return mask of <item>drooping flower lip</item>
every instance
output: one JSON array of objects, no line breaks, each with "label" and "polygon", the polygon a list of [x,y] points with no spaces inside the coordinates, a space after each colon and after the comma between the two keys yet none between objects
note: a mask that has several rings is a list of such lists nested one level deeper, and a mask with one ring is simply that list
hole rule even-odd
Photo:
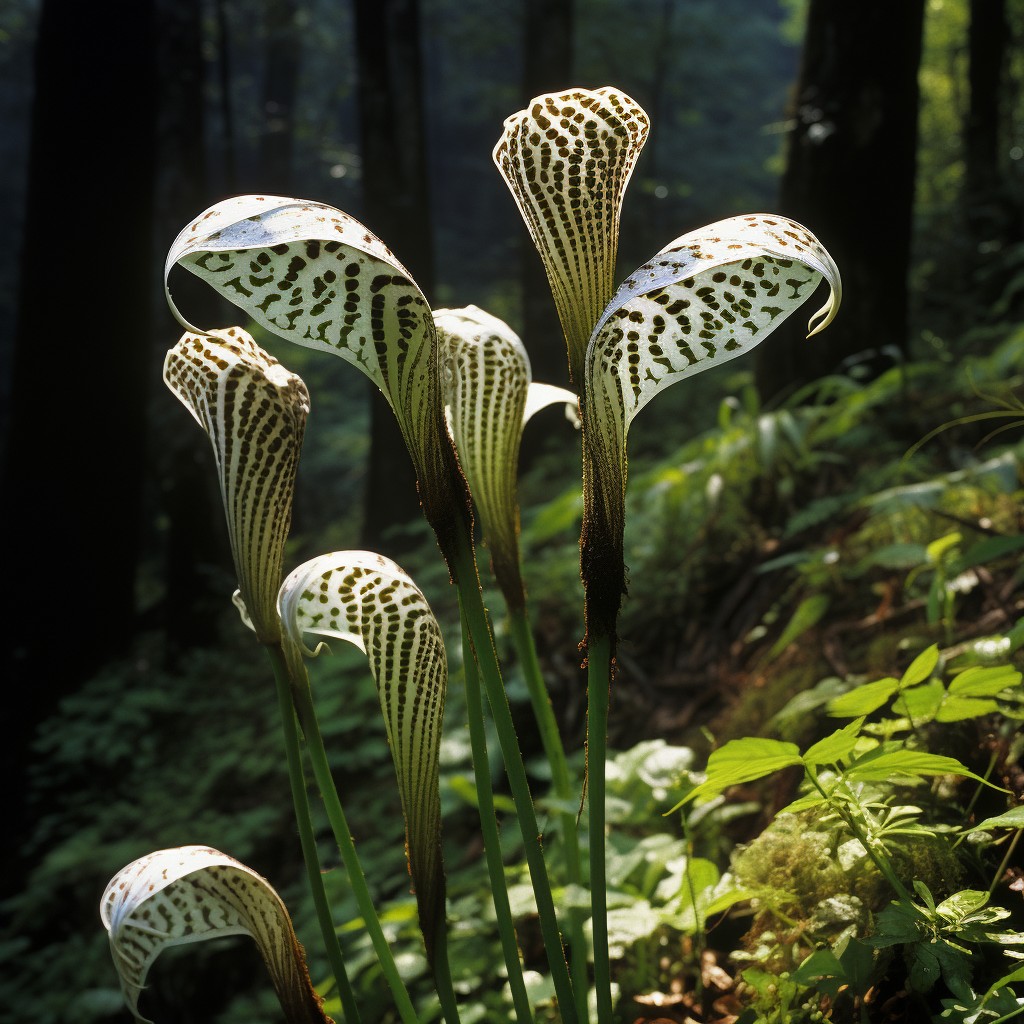
[{"label": "drooping flower lip", "polygon": [[431,312],[422,290],[388,247],[359,221],[325,204],[280,196],[249,195],[230,198],[211,207],[183,229],[169,251],[165,266],[165,288],[171,268],[178,263],[199,277],[268,331],[293,343],[342,357],[370,378],[390,404],[414,464],[422,507],[451,566],[468,499],[445,433]]},{"label": "drooping flower lip", "polygon": [[137,1004],[152,964],[165,948],[231,935],[251,935],[265,963],[289,1024],[330,1024],[330,1018],[323,1013],[320,1000],[309,979],[304,953],[295,935],[287,909],[272,886],[248,866],[208,846],[187,846],[156,851],[132,862],[115,875],[108,884],[100,904],[100,916],[109,936],[110,947],[126,1004],[138,1022],[144,1021]]},{"label": "drooping flower lip", "polygon": [[205,334],[186,333],[166,354],[163,380],[207,433],[213,446],[239,589],[260,643],[275,643],[281,636],[275,601],[282,575],[284,545],[289,531],[297,467],[309,409],[309,394],[301,378],[287,370],[239,327]]},{"label": "drooping flower lip", "polygon": [[724,220],[681,236],[626,279],[598,320],[587,349],[584,413],[584,523],[581,541],[581,567],[587,594],[588,635],[612,637],[625,584],[623,541],[627,468],[626,439],[633,418],[653,397],[676,382],[734,358],[756,346],[812,295],[823,279],[831,286],[829,300],[811,317],[811,334],[819,333],[833,319],[841,301],[841,280],[834,261],[818,240],[803,226],[777,215],[753,214]]},{"label": "drooping flower lip", "polygon": [[576,89],[537,96],[527,107],[505,119],[503,134],[493,152],[494,161],[511,191],[544,265],[567,343],[571,378],[580,388],[586,346],[594,324],[613,293],[620,210],[623,196],[649,129],[649,119],[641,107],[627,95],[607,86],[596,90]]}]

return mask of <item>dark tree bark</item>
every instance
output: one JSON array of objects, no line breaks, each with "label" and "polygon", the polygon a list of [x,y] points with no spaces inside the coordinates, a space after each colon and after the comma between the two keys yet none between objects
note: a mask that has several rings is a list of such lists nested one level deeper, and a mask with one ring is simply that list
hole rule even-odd
[{"label": "dark tree bark", "polygon": [[917,73],[920,61],[924,0],[866,0],[857,4],[811,0],[802,65],[796,96],[795,125],[789,140],[786,170],[781,184],[780,212],[802,222],[816,234],[836,259],[843,278],[846,300],[838,317],[825,333],[805,343],[799,317],[792,317],[757,353],[757,383],[763,399],[768,400],[835,369],[841,362],[868,350],[905,349],[907,336],[907,274],[910,252],[918,109]]},{"label": "dark tree bark", "polygon": [[274,0],[265,7],[266,57],[263,97],[265,118],[260,148],[260,183],[258,191],[274,194],[292,195],[292,161],[294,132],[293,127],[301,46],[297,0]]},{"label": "dark tree bark", "polygon": [[969,62],[969,105],[964,131],[965,184],[964,204],[971,251],[970,270],[977,272],[978,300],[987,305],[997,299],[1013,267],[1006,266],[1006,274],[985,272],[993,265],[993,256],[1006,246],[1024,238],[1024,204],[1009,186],[1003,152],[1004,148],[1003,130],[1006,101],[1008,48],[1012,41],[1005,0],[971,0],[968,40]]},{"label": "dark tree bark", "polygon": [[[389,246],[430,300],[435,283],[426,152],[426,138],[418,0],[355,0],[355,25],[362,149],[363,222]],[[389,528],[410,522],[418,516],[414,473],[393,414],[382,396],[374,389],[371,401],[371,449],[368,469],[364,543],[378,549]]]},{"label": "dark tree bark", "polygon": [[[163,538],[164,595],[154,619],[164,632],[169,668],[187,650],[212,644],[217,638],[217,607],[225,602],[226,594],[214,584],[219,569],[229,570],[231,559],[209,440],[168,391],[154,403],[150,463],[160,484],[156,501],[168,525]],[[202,49],[202,0],[159,0],[159,55],[162,85],[158,115],[160,155],[157,196],[157,255],[161,257],[180,229],[215,200],[204,140],[206,136],[205,70]],[[209,328],[225,326],[237,320],[237,311],[191,274],[176,270],[173,282],[175,297],[193,323]],[[169,347],[180,334],[180,327],[162,310],[158,318],[160,344]]]},{"label": "dark tree bark", "polygon": [[[26,820],[21,798],[33,731],[61,699],[106,661],[124,651],[133,634],[140,503],[144,465],[145,407],[150,366],[151,263],[155,137],[156,60],[152,0],[84,4],[76,0],[45,0],[40,14],[24,243],[6,455],[0,476],[0,531],[6,544],[8,593],[0,667],[10,707],[18,707],[17,721],[8,721],[3,744],[3,773],[7,794],[16,794],[5,823],[17,835]],[[5,856],[15,855],[16,843],[4,843]],[[4,872],[4,885],[17,881],[17,873]]]},{"label": "dark tree bark", "polygon": [[[524,106],[534,97],[545,93],[561,91],[579,84],[573,80],[573,30],[574,0],[524,0],[524,55],[522,101]],[[522,336],[530,357],[534,380],[568,386],[568,359],[562,331],[541,260],[524,229],[521,235]]]}]

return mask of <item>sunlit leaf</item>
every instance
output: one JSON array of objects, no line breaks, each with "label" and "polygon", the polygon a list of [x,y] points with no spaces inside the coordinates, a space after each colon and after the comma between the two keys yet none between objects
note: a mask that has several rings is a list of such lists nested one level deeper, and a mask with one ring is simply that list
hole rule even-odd
[{"label": "sunlit leaf", "polygon": [[503,134],[493,153],[495,163],[510,188],[542,259],[568,346],[571,378],[580,385],[587,342],[595,323],[613,293],[620,210],[624,192],[650,127],[647,115],[633,99],[607,86],[596,90],[576,89],[535,97],[524,109],[506,119]]},{"label": "sunlit leaf", "polygon": [[1024,829],[1024,806],[1018,806],[998,815],[986,819],[971,828],[970,831],[984,831],[996,828],[1017,829]]},{"label": "sunlit leaf", "polygon": [[519,565],[519,510],[517,498],[517,473],[523,426],[529,415],[556,401],[575,403],[575,396],[563,389],[548,386],[539,393],[531,381],[530,361],[521,340],[504,322],[473,306],[435,311],[434,315],[444,367],[444,396],[451,433],[480,521],[484,539],[489,548],[496,578],[508,601],[519,606],[525,600]]},{"label": "sunlit leaf", "polygon": [[717,795],[728,787],[755,780],[778,770],[802,763],[798,747],[793,743],[757,737],[746,737],[729,741],[710,755],[704,781],[688,793],[684,800],[671,809],[668,813],[693,800],[704,800]]},{"label": "sunlit leaf", "polygon": [[321,1002],[310,982],[303,951],[296,938],[288,912],[277,893],[264,878],[234,859],[206,846],[187,846],[154,852],[129,864],[110,880],[100,904],[101,919],[108,932],[112,955],[120,978],[125,1001],[138,1022],[144,1020],[137,1005],[150,967],[162,951],[169,947],[230,935],[251,934],[258,946],[289,1024],[322,1024],[331,1020],[321,1010]]},{"label": "sunlit leaf", "polygon": [[[165,286],[176,263],[200,277],[272,333],[303,346],[332,353],[355,365],[378,386],[393,409],[414,464],[425,513],[445,550],[449,520],[458,514],[464,496],[444,428],[438,364],[431,311],[419,287],[385,244],[354,218],[327,205],[288,197],[249,195],[230,198],[208,209],[178,235],[165,262]],[[186,324],[167,291],[168,302],[176,316]]]},{"label": "sunlit leaf", "polygon": [[938,662],[939,656],[938,646],[933,644],[916,656],[902,676],[900,683],[901,687],[908,687],[913,686],[929,678],[934,671]]},{"label": "sunlit leaf", "polygon": [[670,385],[750,351],[813,294],[822,279],[830,286],[829,300],[810,318],[811,335],[823,330],[834,317],[841,299],[841,277],[830,255],[807,229],[780,216],[757,214],[726,219],[682,236],[630,276],[620,287],[596,324],[586,355],[583,447],[586,515],[581,546],[583,578],[587,589],[588,631],[595,626],[600,634],[612,636],[625,581],[622,545],[627,468],[626,439],[632,419],[654,396]]},{"label": "sunlit leaf", "polygon": [[859,732],[863,722],[863,718],[858,718],[844,727],[812,745],[803,756],[804,763],[812,766],[835,763],[848,755],[856,746],[859,741]]},{"label": "sunlit leaf", "polygon": [[445,887],[440,842],[439,754],[447,681],[447,663],[441,631],[425,597],[405,572],[391,560],[370,552],[346,551],[327,554],[304,563],[288,576],[281,588],[279,604],[282,622],[294,641],[302,646],[304,633],[346,640],[366,653],[377,688],[392,758],[395,766],[406,827],[407,851],[425,944],[431,957],[438,928],[443,924]]},{"label": "sunlit leaf", "polygon": [[252,624],[261,643],[272,642],[281,636],[275,602],[282,575],[283,551],[290,525],[295,478],[310,400],[304,382],[257,345],[246,332],[236,327],[206,335],[186,333],[168,352],[164,364],[164,381],[209,435],[215,455],[239,587]]},{"label": "sunlit leaf", "polygon": [[844,773],[846,778],[857,781],[888,781],[895,776],[923,777],[949,775],[968,777],[988,785],[992,785],[967,768],[954,757],[904,748],[895,749],[879,747],[859,757]]},{"label": "sunlit leaf", "polygon": [[848,692],[831,699],[827,705],[827,713],[833,717],[856,717],[870,714],[885,704],[899,688],[901,682],[892,676],[861,685]]}]

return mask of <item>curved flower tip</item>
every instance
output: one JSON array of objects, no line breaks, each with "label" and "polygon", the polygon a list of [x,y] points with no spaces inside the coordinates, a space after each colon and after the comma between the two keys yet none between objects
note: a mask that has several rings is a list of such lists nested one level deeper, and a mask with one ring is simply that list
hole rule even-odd
[{"label": "curved flower tip", "polygon": [[[467,502],[445,435],[430,310],[421,289],[387,246],[360,222],[341,211],[321,203],[280,196],[245,195],[228,199],[210,208],[182,230],[169,251],[165,265],[165,290],[171,269],[178,264],[199,277],[270,332],[302,346],[336,354],[351,363],[372,380],[391,405],[414,464],[424,511],[448,556],[453,521]],[[167,298],[176,316],[187,324],[177,311],[168,291]]]},{"label": "curved flower tip", "polygon": [[307,633],[346,640],[367,654],[376,686],[398,782],[406,827],[409,867],[416,894],[421,927],[428,955],[432,959],[438,925],[443,922],[445,886],[440,841],[439,752],[448,675],[446,656],[440,629],[424,595],[396,563],[371,551],[333,552],[306,562],[291,573],[280,588],[279,606],[281,619],[292,640],[307,652],[302,636]]},{"label": "curved flower tip", "polygon": [[290,525],[295,478],[309,407],[308,393],[303,381],[257,345],[245,331],[235,327],[207,334],[186,334],[168,351],[164,365],[164,381],[206,431],[214,449],[241,598],[260,642],[273,644],[281,635],[275,602],[282,575],[283,551]]},{"label": "curved flower tip", "polygon": [[613,293],[621,200],[649,130],[649,117],[633,99],[614,89],[606,87],[595,90],[575,89],[535,97],[525,109],[506,119],[502,136],[492,153],[496,164],[511,191],[543,261],[567,343],[571,378],[580,387],[586,347],[593,324]]},{"label": "curved flower tip", "polygon": [[111,952],[127,1006],[137,1021],[145,1021],[137,1006],[151,965],[165,948],[229,935],[248,934],[256,941],[289,1024],[333,1024],[321,1009],[321,1000],[310,982],[303,951],[295,935],[288,912],[277,893],[265,879],[240,862],[207,846],[188,846],[154,852],[127,865],[108,884],[100,904],[101,920],[109,935]]},{"label": "curved flower tip", "polygon": [[495,575],[508,601],[517,607],[525,600],[519,568],[517,481],[518,460],[524,424],[535,412],[559,401],[576,408],[576,396],[564,389],[532,383],[530,361],[521,340],[503,321],[473,306],[435,311],[434,316],[443,367],[444,396],[449,428],[480,519],[483,536],[490,551]]},{"label": "curved flower tip", "polygon": [[812,295],[822,278],[831,286],[830,298],[811,320],[814,335],[834,318],[841,299],[841,278],[832,257],[805,227],[777,215],[754,214],[721,221],[679,237],[623,282],[598,321],[587,350],[584,438],[585,516],[581,542],[583,578],[587,589],[588,632],[612,637],[625,582],[622,544],[625,512],[626,438],[632,419],[655,395],[677,381],[734,358],[756,346]]}]

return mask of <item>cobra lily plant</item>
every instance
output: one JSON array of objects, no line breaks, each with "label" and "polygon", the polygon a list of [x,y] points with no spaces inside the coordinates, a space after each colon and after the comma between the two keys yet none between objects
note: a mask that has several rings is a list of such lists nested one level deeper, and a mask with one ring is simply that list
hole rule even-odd
[{"label": "cobra lily plant", "polygon": [[615,653],[617,616],[625,587],[624,546],[627,432],[636,413],[667,386],[748,351],[812,295],[822,278],[831,286],[829,299],[812,319],[812,334],[824,329],[837,312],[842,292],[838,270],[826,250],[806,228],[779,216],[755,215],[731,218],[680,236],[632,274],[613,293],[620,208],[624,192],[649,130],[649,117],[635,101],[613,88],[544,94],[507,119],[493,158],[513,195],[545,267],[566,340],[571,376],[579,388],[583,420],[583,526],[580,540],[588,661],[588,762],[599,767],[590,777],[590,877],[598,1017],[610,1020],[611,1004],[606,922],[604,851],[604,765],[609,693]]},{"label": "cobra lily plant", "polygon": [[[468,717],[482,832],[516,1024],[533,1022],[505,879],[487,760],[484,693],[499,743],[527,861],[558,1011],[563,1024],[590,1022],[587,941],[575,901],[557,917],[537,817],[481,592],[474,542],[474,506],[506,605],[561,805],[573,804],[566,764],[530,633],[519,553],[516,472],[523,421],[540,403],[565,402],[582,416],[584,514],[581,542],[588,672],[589,870],[596,1020],[614,1021],[607,933],[604,758],[618,614],[625,588],[626,438],[635,414],[666,386],[752,349],[826,280],[832,294],[812,320],[814,334],[830,322],[840,302],[840,276],[827,252],[807,229],[778,216],[753,215],[725,220],[679,237],[615,288],[615,256],[623,195],[650,127],[641,106],[614,88],[541,95],[508,120],[494,155],[541,256],[565,335],[573,393],[532,385],[525,348],[508,326],[474,307],[432,312],[420,288],[383,242],[351,216],[320,203],[277,196],[242,196],[217,203],[183,229],[168,253],[164,279],[179,264],[208,283],[265,330],[300,345],[340,356],[371,378],[393,408],[416,472],[420,501],[459,593]],[[168,355],[164,379],[210,436],[216,456],[239,587],[235,602],[273,662],[295,809],[310,885],[346,1022],[361,1020],[322,880],[303,771],[304,747],[363,919],[403,1024],[418,1019],[373,905],[323,748],[305,664],[307,634],[350,641],[367,653],[392,753],[405,821],[408,861],[424,944],[445,1021],[458,1023],[459,1009],[448,959],[438,769],[448,671],[441,631],[422,592],[395,563],[371,552],[336,552],[310,560],[281,581],[295,475],[310,401],[305,386],[239,328],[198,330],[177,311],[167,286],[168,303],[187,333]],[[280,900],[254,872],[208,848],[190,847],[143,857],[112,880],[101,909],[132,1013],[149,966],[163,945],[205,938],[212,920],[258,937],[289,1021],[323,1020]],[[574,814],[560,813],[567,884],[583,885]]]}]

